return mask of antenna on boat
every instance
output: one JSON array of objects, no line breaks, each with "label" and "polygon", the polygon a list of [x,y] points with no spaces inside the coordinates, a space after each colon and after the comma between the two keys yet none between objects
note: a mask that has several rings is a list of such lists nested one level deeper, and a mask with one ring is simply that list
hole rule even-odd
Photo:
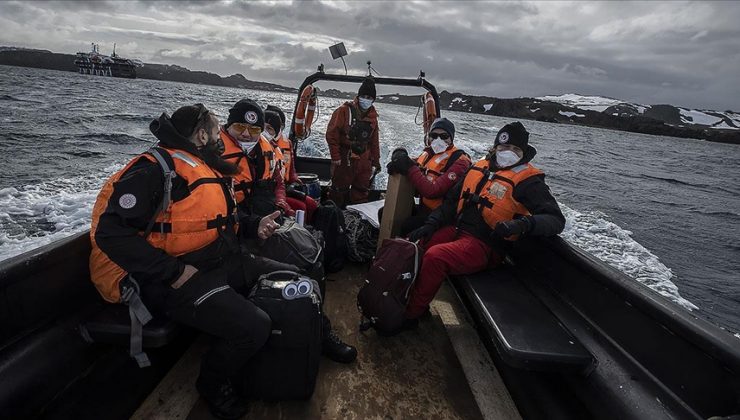
[{"label": "antenna on boat", "polygon": [[115,53],[116,47],[116,43],[114,43],[113,51],[112,56],[114,59],[116,56],[116,51]]},{"label": "antenna on boat", "polygon": [[336,44],[329,47],[329,50],[331,54],[333,59],[340,58],[344,65],[346,75],[348,72],[347,68],[346,63],[343,57],[348,54],[343,42],[340,42]]}]

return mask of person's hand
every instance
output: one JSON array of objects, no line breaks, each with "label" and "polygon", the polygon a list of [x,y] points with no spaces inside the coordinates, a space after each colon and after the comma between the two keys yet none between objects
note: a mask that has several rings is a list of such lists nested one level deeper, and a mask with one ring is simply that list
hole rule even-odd
[{"label": "person's hand", "polygon": [[185,265],[182,273],[170,286],[174,289],[178,289],[194,276],[198,271],[194,266],[189,265]]},{"label": "person's hand", "polygon": [[374,175],[378,174],[382,169],[382,168],[379,162],[374,162],[373,161],[372,166],[374,169]]},{"label": "person's hand", "polygon": [[282,211],[284,215],[289,216],[294,216],[295,212],[286,201],[280,201],[275,204],[282,210]]},{"label": "person's hand", "polygon": [[333,178],[333,176],[335,169],[341,165],[341,159],[339,160],[333,160],[331,161],[330,174]]},{"label": "person's hand", "polygon": [[301,201],[305,201],[306,195],[307,194],[302,191],[301,191],[297,188],[299,184],[295,183],[290,183],[286,188],[286,194],[288,197],[296,199]]},{"label": "person's hand", "polygon": [[494,229],[494,234],[500,238],[507,238],[514,235],[520,235],[526,233],[530,230],[530,221],[526,218],[520,218],[518,219],[510,220],[497,223]]},{"label": "person's hand", "polygon": [[425,242],[438,230],[434,225],[426,224],[421,227],[414,230],[408,236],[408,240],[412,242],[416,242],[420,240]]},{"label": "person's hand", "polygon": [[[403,175],[407,175],[410,168],[414,166],[415,162],[406,155],[406,156],[400,158],[396,160],[390,161],[392,162],[388,165],[392,165],[393,172]],[[390,169],[389,172],[390,174]]]},{"label": "person's hand", "polygon": [[281,216],[281,211],[275,211],[261,219],[258,226],[257,233],[258,237],[263,240],[269,238],[280,225],[274,220]]}]

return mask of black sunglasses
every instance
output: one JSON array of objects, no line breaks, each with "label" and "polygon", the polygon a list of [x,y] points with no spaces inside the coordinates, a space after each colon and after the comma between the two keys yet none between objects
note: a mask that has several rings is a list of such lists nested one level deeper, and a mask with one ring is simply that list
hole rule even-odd
[{"label": "black sunglasses", "polygon": [[429,136],[429,138],[433,140],[439,138],[443,140],[447,140],[450,138],[449,134],[445,133],[430,133]]}]

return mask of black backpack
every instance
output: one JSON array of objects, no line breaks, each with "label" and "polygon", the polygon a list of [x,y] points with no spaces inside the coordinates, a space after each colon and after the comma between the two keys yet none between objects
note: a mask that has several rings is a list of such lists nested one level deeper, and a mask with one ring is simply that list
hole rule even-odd
[{"label": "black backpack", "polygon": [[249,295],[249,299],[268,314],[272,322],[271,334],[266,344],[248,362],[244,369],[244,388],[248,396],[272,401],[310,398],[314,391],[321,353],[322,321],[321,299],[318,282],[290,271],[277,271],[261,276]]},{"label": "black backpack", "polygon": [[325,241],[324,254],[324,268],[326,272],[331,273],[340,271],[343,267],[347,255],[348,247],[345,222],[342,210],[332,200],[327,200],[315,210],[313,217],[313,227],[322,232]]},{"label": "black backpack", "polygon": [[324,277],[323,254],[324,240],[320,231],[314,233],[307,228],[299,225],[293,219],[287,218],[264,243],[260,249],[260,254],[273,260],[297,266],[312,278],[322,281]]}]

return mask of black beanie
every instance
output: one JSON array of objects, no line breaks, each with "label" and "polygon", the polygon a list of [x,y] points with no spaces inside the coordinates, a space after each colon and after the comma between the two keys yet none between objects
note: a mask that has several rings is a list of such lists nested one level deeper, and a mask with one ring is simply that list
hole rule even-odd
[{"label": "black beanie", "polygon": [[282,122],[278,113],[269,109],[265,111],[265,123],[270,125],[277,132],[275,133],[280,133],[282,129]]},{"label": "black beanie", "polygon": [[177,109],[171,116],[170,121],[179,134],[187,138],[188,138],[192,135],[199,120],[199,116],[209,111],[201,104],[196,104],[194,105],[184,106]]},{"label": "black beanie", "polygon": [[447,132],[450,136],[451,140],[454,140],[455,131],[455,127],[453,123],[449,120],[445,118],[436,118],[433,122],[430,128],[430,132],[435,129],[441,129]]},{"label": "black beanie", "polygon": [[283,127],[285,126],[286,122],[286,118],[285,114],[282,110],[282,109],[276,106],[272,105],[268,105],[266,108],[266,111],[273,111],[277,113],[280,117],[281,122]]},{"label": "black beanie", "polygon": [[227,127],[234,123],[246,123],[254,126],[258,126],[264,129],[265,117],[264,112],[260,106],[255,102],[249,99],[242,99],[235,104],[229,111],[229,115],[227,121]]},{"label": "black beanie", "polygon": [[529,134],[523,125],[519,121],[510,123],[501,128],[497,134],[494,145],[494,147],[500,144],[510,144],[519,147],[523,152],[527,152],[528,144]]},{"label": "black beanie", "polygon": [[368,76],[363,82],[358,91],[358,96],[366,95],[375,99],[376,97],[376,91],[374,79]]}]

